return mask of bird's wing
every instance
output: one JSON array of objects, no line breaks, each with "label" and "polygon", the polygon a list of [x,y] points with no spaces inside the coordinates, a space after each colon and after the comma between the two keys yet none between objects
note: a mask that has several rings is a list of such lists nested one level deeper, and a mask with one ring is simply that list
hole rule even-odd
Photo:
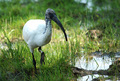
[{"label": "bird's wing", "polygon": [[43,33],[45,29],[46,25],[45,21],[44,20],[36,19],[35,20],[31,20],[27,21],[27,22],[24,26],[23,31],[23,35],[24,39],[26,42],[29,41],[29,40],[31,37],[37,35],[35,34],[39,34],[39,35]]}]

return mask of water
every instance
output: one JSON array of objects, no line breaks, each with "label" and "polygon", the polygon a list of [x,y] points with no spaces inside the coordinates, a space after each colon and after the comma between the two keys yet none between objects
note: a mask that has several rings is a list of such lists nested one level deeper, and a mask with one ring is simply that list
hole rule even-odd
[{"label": "water", "polygon": [[[88,9],[92,12],[93,11],[93,7],[96,5],[93,4],[93,0],[74,0],[75,2],[83,4],[86,4],[86,8]],[[97,6],[96,7],[96,11],[105,10],[111,10],[111,6],[108,4],[104,5],[106,6],[99,6],[101,7]]]},{"label": "water", "polygon": [[106,56],[107,57],[99,57],[93,56],[93,59],[89,60],[91,59],[86,60],[84,55],[81,59],[77,58],[76,57],[76,62],[75,67],[82,68],[88,70],[105,70],[109,68],[109,67],[112,63],[112,59]]},{"label": "water", "polygon": [[[93,75],[89,75],[81,77],[78,78],[77,81],[91,81],[95,78],[101,77],[102,76],[103,77],[104,76],[104,78],[109,76],[106,75],[101,75],[95,74]],[[110,80],[109,79],[109,81],[110,81]]]},{"label": "water", "polygon": [[[120,52],[118,52],[114,54],[113,53],[114,57],[115,58],[114,60],[110,55],[111,54],[107,54],[103,55],[99,52],[97,53],[95,53],[91,56],[89,57],[92,57],[87,59],[87,61],[85,57],[87,57],[83,54],[84,55],[80,58],[76,58],[76,60],[75,67],[82,68],[86,70],[92,70],[96,71],[101,70],[107,70],[109,67],[115,60],[116,59],[119,59],[120,57]],[[105,78],[105,77],[109,77],[106,75],[102,75],[95,74],[91,75],[88,75],[80,77],[78,77],[77,81],[91,81],[95,78],[97,78],[101,76]],[[107,81],[111,81],[113,80],[109,80]]]},{"label": "water", "polygon": [[[93,75],[89,75],[81,77],[78,78],[77,81],[91,81],[96,78],[101,77],[103,78],[103,80],[99,80],[102,81],[120,81],[120,80],[115,80],[117,79],[113,80],[109,80],[111,79],[104,80],[104,78],[107,78],[109,76],[105,75],[101,75],[95,74]],[[94,81],[96,81],[95,79]]]}]

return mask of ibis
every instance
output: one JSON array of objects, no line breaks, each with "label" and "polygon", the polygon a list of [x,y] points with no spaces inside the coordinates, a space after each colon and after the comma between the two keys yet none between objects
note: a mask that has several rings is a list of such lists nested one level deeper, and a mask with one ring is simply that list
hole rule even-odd
[{"label": "ibis", "polygon": [[52,28],[51,21],[52,19],[55,23],[56,22],[63,32],[65,36],[66,42],[67,40],[67,36],[64,28],[63,27],[63,26],[57,17],[57,16],[54,10],[49,8],[48,8],[45,13],[45,20],[37,19],[32,19],[26,22],[23,28],[23,37],[29,48],[32,55],[33,63],[35,71],[36,73],[36,61],[34,57],[34,49],[38,47],[38,50],[41,54],[41,58],[40,60],[41,66],[44,62],[45,64],[44,60],[45,54],[42,50],[42,46],[43,46],[49,43],[51,39],[52,32]]}]

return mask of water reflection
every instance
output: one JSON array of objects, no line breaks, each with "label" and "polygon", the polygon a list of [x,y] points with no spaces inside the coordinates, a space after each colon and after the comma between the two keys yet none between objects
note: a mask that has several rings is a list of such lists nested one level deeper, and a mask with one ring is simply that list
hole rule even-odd
[{"label": "water reflection", "polygon": [[112,63],[112,59],[106,56],[104,57],[99,57],[93,56],[93,59],[90,59],[86,60],[84,55],[81,59],[77,58],[76,59],[75,67],[82,68],[88,70],[101,70],[101,69],[105,70],[109,68],[109,65],[113,64]]},{"label": "water reflection", "polygon": [[[78,78],[77,81],[91,81],[96,78],[101,77],[101,76],[105,78],[105,77],[109,77],[106,75],[101,75],[96,74],[92,75],[89,75],[81,77]],[[110,80],[109,79],[109,81],[110,81]]]},{"label": "water reflection", "polygon": [[[77,57],[76,60],[75,67],[82,68],[86,70],[92,70],[96,71],[101,70],[107,70],[109,67],[115,60],[120,58],[120,52],[107,54],[103,54],[100,52],[95,52],[90,56],[89,56],[82,54],[84,55],[80,58]],[[103,75],[93,74],[94,75],[89,75],[83,76],[78,78],[77,81],[91,81],[95,78],[97,78],[101,76],[105,78],[105,77],[109,77],[107,75]],[[113,56],[114,58],[115,59],[112,58]],[[113,80],[108,80],[111,81]],[[86,58],[87,56],[87,60]]]}]

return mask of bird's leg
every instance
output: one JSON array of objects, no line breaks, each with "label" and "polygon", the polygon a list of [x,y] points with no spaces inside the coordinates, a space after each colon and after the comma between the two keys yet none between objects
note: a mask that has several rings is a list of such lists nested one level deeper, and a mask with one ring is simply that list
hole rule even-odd
[{"label": "bird's leg", "polygon": [[39,46],[38,51],[41,52],[41,57],[40,62],[42,66],[42,62],[43,63],[45,64],[44,59],[45,55],[43,51],[41,51],[41,46],[40,48]]},{"label": "bird's leg", "polygon": [[42,66],[42,62],[43,63],[45,64],[44,59],[45,55],[43,51],[41,54],[41,57],[40,62]]},{"label": "bird's leg", "polygon": [[35,73],[37,73],[36,67],[36,63],[33,52],[32,54],[33,60],[33,64],[35,69]]}]

